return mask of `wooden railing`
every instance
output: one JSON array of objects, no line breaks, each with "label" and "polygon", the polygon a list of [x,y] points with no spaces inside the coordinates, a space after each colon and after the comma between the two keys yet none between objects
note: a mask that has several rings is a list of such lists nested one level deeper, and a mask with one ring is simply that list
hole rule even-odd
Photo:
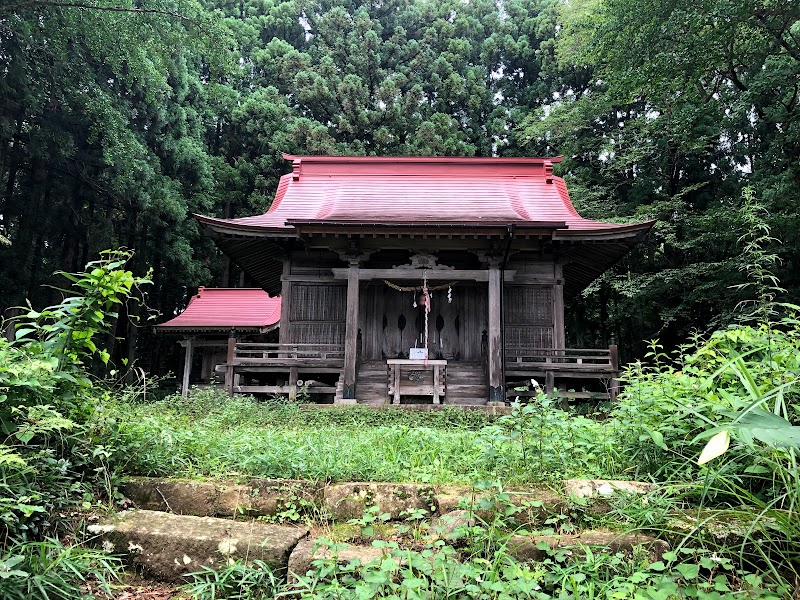
[{"label": "wooden railing", "polygon": [[[505,360],[506,373],[525,376],[543,372],[545,377],[545,390],[548,395],[552,395],[555,384],[555,377],[559,376],[568,378],[572,377],[595,378],[609,382],[608,396],[612,401],[616,398],[619,385],[617,380],[619,368],[617,346],[613,344],[606,349],[536,349],[517,347],[506,347]],[[576,397],[582,395],[577,392]]]},{"label": "wooden railing", "polygon": [[[293,344],[238,342],[232,336],[228,341],[226,363],[217,367],[225,372],[225,389],[230,394],[235,392],[250,393],[288,393],[291,400],[295,399],[297,395],[299,373],[305,369],[315,372],[327,372],[341,369],[344,359],[344,344],[299,343]],[[239,385],[239,378],[243,373],[266,372],[288,371],[288,386]],[[309,389],[309,393],[336,393],[336,387],[324,386]]]},{"label": "wooden railing", "polygon": [[532,369],[562,371],[603,371],[616,372],[618,368],[616,346],[612,346],[606,349],[552,349],[506,348],[506,370],[514,371]]},{"label": "wooden railing", "polygon": [[260,343],[240,342],[235,343],[231,362],[235,364],[262,363],[276,363],[285,362],[289,359],[295,361],[321,362],[343,360],[344,356],[344,344],[320,344],[316,343],[294,344]]}]

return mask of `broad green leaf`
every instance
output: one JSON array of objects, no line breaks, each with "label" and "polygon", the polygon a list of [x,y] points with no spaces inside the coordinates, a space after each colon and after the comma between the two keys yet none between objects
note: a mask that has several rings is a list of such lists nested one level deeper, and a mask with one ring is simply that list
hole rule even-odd
[{"label": "broad green leaf", "polygon": [[660,448],[664,450],[668,450],[668,448],[664,441],[663,436],[659,431],[655,430],[649,430],[650,436],[655,444]]},{"label": "broad green leaf", "polygon": [[675,567],[677,571],[679,571],[682,577],[687,580],[692,580],[698,577],[699,573],[699,565],[695,564],[680,564]]}]

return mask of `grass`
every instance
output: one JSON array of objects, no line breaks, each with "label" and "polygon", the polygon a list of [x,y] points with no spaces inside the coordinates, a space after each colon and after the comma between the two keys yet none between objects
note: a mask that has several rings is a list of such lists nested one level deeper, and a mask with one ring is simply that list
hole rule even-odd
[{"label": "grass", "polygon": [[104,406],[100,419],[110,431],[103,433],[110,447],[117,447],[125,474],[191,477],[235,476],[239,475],[341,481],[411,481],[437,483],[466,483],[486,479],[502,479],[507,485],[559,480],[568,477],[624,477],[623,464],[610,452],[597,451],[607,430],[603,425],[581,417],[572,418],[554,408],[543,413],[551,421],[541,426],[538,437],[520,440],[514,430],[515,421],[454,408],[432,413],[370,410],[352,407],[342,410],[303,411],[283,401],[259,402],[249,398],[229,398],[218,392],[202,390],[190,398],[172,397],[156,402],[143,403],[133,400],[116,400]]}]

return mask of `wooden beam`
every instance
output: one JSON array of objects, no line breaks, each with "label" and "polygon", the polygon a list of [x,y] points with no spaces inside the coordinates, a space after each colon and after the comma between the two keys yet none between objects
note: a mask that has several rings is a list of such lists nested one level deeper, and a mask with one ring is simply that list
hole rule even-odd
[{"label": "wooden beam", "polygon": [[347,268],[347,287],[344,360],[344,383],[342,399],[353,401],[356,397],[356,374],[358,330],[359,288],[360,284],[359,265],[354,263]]},{"label": "wooden beam", "polygon": [[[192,339],[191,342],[193,348],[203,348],[212,347],[223,348],[227,347],[227,340],[219,339],[221,340],[210,340]],[[178,344],[185,348],[188,342],[188,339],[186,340],[181,340]],[[225,334],[229,333],[226,329]]]},{"label": "wooden beam", "polygon": [[187,338],[185,345],[185,351],[183,377],[181,388],[181,394],[184,398],[188,396],[189,383],[193,356],[193,341],[191,338]]},{"label": "wooden beam", "polygon": [[501,290],[501,275],[499,265],[492,265],[488,271],[488,360],[489,382],[489,402],[505,402],[503,390],[502,377],[501,322],[501,308],[500,304]]},{"label": "wooden beam", "polygon": [[[489,270],[483,269],[460,270],[436,269],[427,269],[427,276],[428,280],[445,281],[466,281],[485,282],[489,281]],[[402,279],[421,280],[423,276],[423,269],[408,267],[398,267],[389,269],[359,269],[358,280],[389,279]],[[349,268],[332,268],[334,279],[349,279]],[[513,282],[517,271],[507,270],[504,275],[507,282]]]}]

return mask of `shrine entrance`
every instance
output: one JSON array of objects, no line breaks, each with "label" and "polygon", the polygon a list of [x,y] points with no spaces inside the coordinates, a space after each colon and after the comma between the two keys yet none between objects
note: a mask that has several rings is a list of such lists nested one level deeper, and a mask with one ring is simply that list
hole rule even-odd
[{"label": "shrine entrance", "polygon": [[[362,299],[362,359],[371,361],[409,358],[411,348],[425,348],[425,308],[420,301],[419,281],[406,280],[392,281],[390,285],[381,280],[372,280],[365,286]],[[428,324],[428,359],[479,363],[485,358],[485,348],[482,360],[481,350],[484,333],[487,329],[487,285],[474,282],[430,280],[429,284],[430,310],[427,316]]]}]

